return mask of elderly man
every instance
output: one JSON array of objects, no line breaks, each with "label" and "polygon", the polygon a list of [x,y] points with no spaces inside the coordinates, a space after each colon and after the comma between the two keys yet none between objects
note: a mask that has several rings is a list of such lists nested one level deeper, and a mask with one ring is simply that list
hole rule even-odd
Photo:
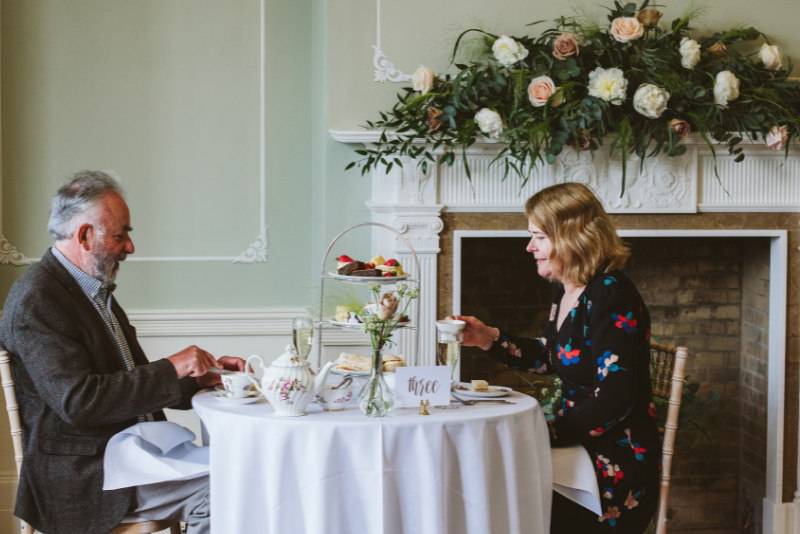
[{"label": "elderly man", "polygon": [[137,422],[165,420],[162,408],[190,409],[192,396],[199,388],[217,385],[220,376],[209,372],[210,367],[244,370],[242,359],[223,357],[217,362],[212,355],[194,346],[161,360],[149,364],[126,315],[112,295],[116,273],[128,254],[134,254],[129,211],[116,178],[100,171],[82,171],[69,178],[53,200],[48,228],[55,245],[12,286],[0,323],[0,343],[10,353],[23,426],[24,457],[20,477],[15,514],[46,534],[107,534],[122,521],[168,519],[189,521],[189,533],[209,533],[208,477],[104,491],[103,453],[108,440],[115,434]]}]

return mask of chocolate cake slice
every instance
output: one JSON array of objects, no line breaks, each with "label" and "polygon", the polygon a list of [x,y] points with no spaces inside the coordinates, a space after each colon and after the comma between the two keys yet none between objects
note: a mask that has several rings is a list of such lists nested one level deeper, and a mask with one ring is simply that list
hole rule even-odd
[{"label": "chocolate cake slice", "polygon": [[351,276],[368,277],[381,277],[382,275],[381,271],[377,269],[367,269],[365,270],[357,270],[350,273]]},{"label": "chocolate cake slice", "polygon": [[351,275],[355,271],[360,270],[364,270],[365,264],[360,261],[354,261],[349,263],[343,267],[338,269],[337,271],[339,275]]}]

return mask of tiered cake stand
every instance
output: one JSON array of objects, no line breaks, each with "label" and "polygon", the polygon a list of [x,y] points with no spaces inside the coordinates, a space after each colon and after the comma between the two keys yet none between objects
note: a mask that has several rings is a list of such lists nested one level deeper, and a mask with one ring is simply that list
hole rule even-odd
[{"label": "tiered cake stand", "polygon": [[[393,277],[367,278],[334,276],[328,272],[327,262],[330,252],[338,240],[353,229],[365,226],[375,226],[384,228],[392,232],[398,237],[403,240],[413,256],[417,275],[422,272],[419,261],[413,247],[403,235],[395,229],[385,224],[370,222],[365,222],[351,226],[343,231],[333,239],[326,251],[322,264],[319,315],[319,328],[317,328],[317,345],[318,349],[317,370],[321,369],[321,364],[323,349],[322,339],[323,333],[322,325],[326,323],[345,330],[361,330],[361,324],[349,324],[335,323],[323,318],[324,290],[326,279],[330,279],[345,283],[364,284],[372,282],[382,285],[393,285],[399,283],[416,283],[419,287],[419,278],[412,277],[399,279]],[[420,316],[420,301],[418,297],[412,305],[414,313],[410,314],[409,326],[403,328],[406,330],[415,331],[415,351],[411,354],[406,354],[406,361],[409,366],[414,366],[418,364],[420,342],[418,328],[413,325],[415,320],[418,321]]]}]

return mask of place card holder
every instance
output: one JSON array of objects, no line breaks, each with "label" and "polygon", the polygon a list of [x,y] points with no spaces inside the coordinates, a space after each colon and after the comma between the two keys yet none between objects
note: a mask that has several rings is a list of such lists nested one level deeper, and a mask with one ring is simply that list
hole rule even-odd
[{"label": "place card holder", "polygon": [[418,415],[430,415],[426,408],[429,406],[430,402],[426,400],[424,401],[420,401],[421,410]]}]

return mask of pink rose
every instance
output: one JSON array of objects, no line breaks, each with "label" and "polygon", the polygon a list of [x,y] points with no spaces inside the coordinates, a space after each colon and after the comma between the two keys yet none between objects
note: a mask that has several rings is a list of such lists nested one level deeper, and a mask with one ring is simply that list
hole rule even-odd
[{"label": "pink rose", "polygon": [[621,17],[615,19],[612,23],[611,28],[611,32],[613,36],[617,41],[625,43],[642,37],[644,30],[642,25],[635,17]]},{"label": "pink rose", "polygon": [[553,56],[560,60],[564,60],[568,57],[573,55],[578,56],[579,54],[579,45],[575,36],[571,33],[565,32],[558,37],[554,43],[554,47]]},{"label": "pink rose", "polygon": [[716,56],[721,56],[726,54],[726,46],[719,41],[712,46],[708,48],[708,52]]},{"label": "pink rose", "polygon": [[690,126],[685,120],[679,119],[672,119],[669,124],[669,128],[680,138],[685,138],[690,132]]},{"label": "pink rose", "polygon": [[638,12],[637,16],[637,20],[646,27],[654,27],[658,23],[660,19],[663,15],[660,11],[652,9],[646,9]]},{"label": "pink rose", "polygon": [[770,132],[766,137],[766,144],[772,151],[776,152],[782,149],[788,141],[788,128],[784,125],[779,128],[774,125]]},{"label": "pink rose", "polygon": [[528,87],[528,93],[529,99],[533,106],[538,107],[544,106],[551,97],[553,97],[550,103],[554,107],[560,105],[563,101],[563,96],[550,77],[543,75],[532,80]]},{"label": "pink rose", "polygon": [[591,140],[590,132],[587,130],[580,130],[578,134],[578,141],[576,145],[574,138],[570,138],[569,145],[578,151],[588,150],[590,148]]}]

